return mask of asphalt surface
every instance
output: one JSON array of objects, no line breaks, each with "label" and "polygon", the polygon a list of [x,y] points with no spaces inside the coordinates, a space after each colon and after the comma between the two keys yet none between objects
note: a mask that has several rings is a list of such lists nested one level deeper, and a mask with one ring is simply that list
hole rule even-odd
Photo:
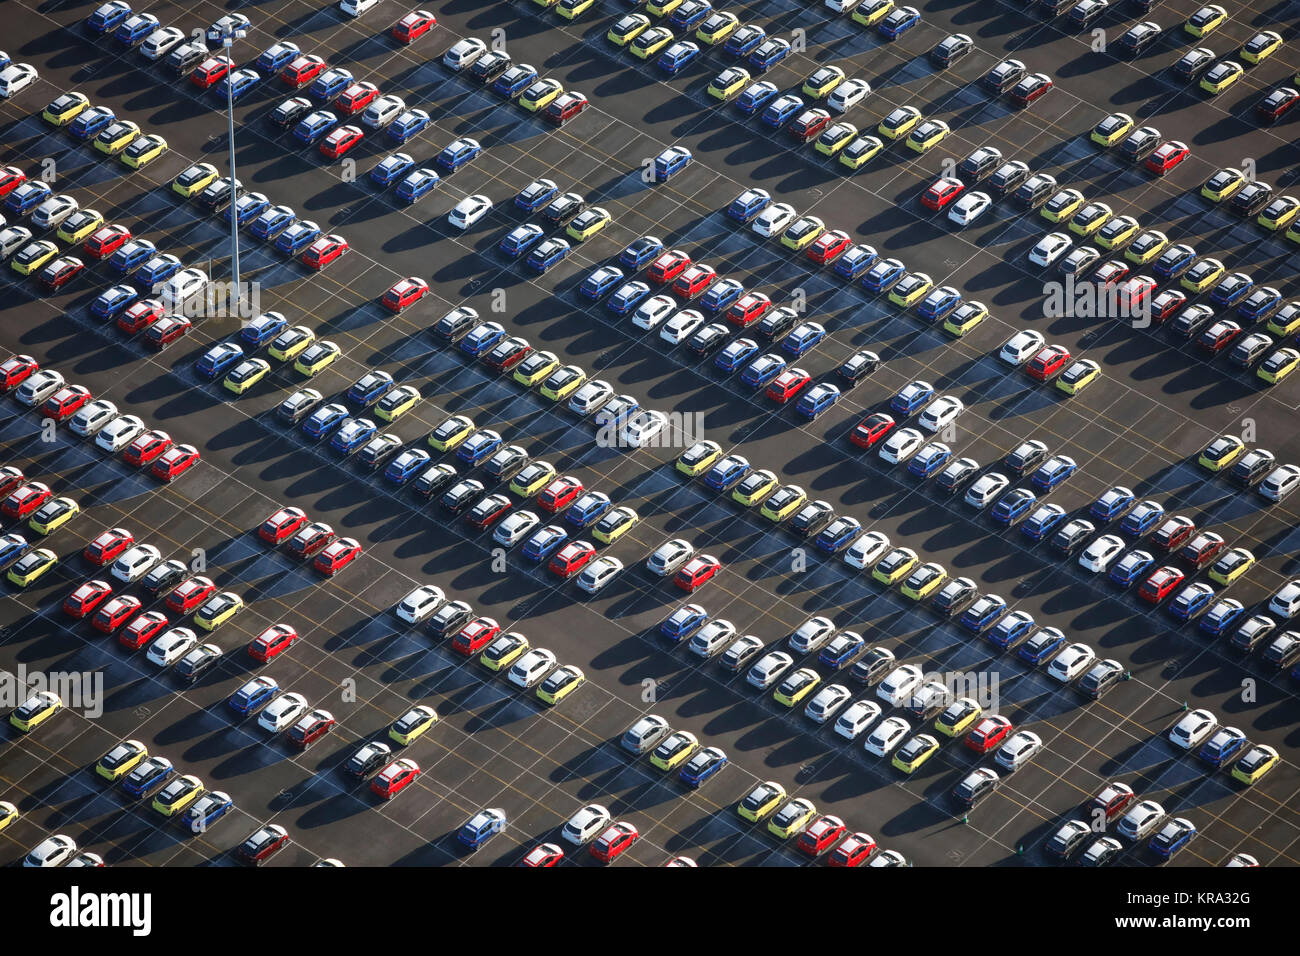
[{"label": "asphalt surface", "polygon": [[[892,44],[813,3],[783,0],[730,8],[775,33],[806,30],[807,48],[770,72],[780,88],[796,88],[816,64],[835,61],[874,89],[847,117],[865,129],[903,103],[952,124],[952,136],[922,158],[896,143],[855,174],[707,97],[704,87],[727,60],[714,50],[674,79],[605,42],[604,32],[626,4],[602,0],[571,23],[530,3],[436,4],[437,29],[403,48],[386,31],[405,10],[388,1],[353,22],[328,5],[274,1],[240,6],[255,26],[235,55],[241,64],[286,38],[431,112],[434,124],[403,148],[423,165],[456,136],[478,137],[484,153],[414,205],[402,205],[363,174],[393,148],[373,133],[354,152],[357,176],[269,126],[263,116],[289,93],[270,79],[236,106],[238,178],[349,240],[350,253],[317,275],[247,236],[240,245],[245,276],[258,283],[262,304],[340,344],[345,355],[311,383],[332,397],[372,367],[420,387],[425,401],[388,430],[415,444],[448,413],[463,413],[641,514],[641,523],[609,549],[628,569],[592,599],[512,554],[494,567],[491,540],[277,420],[272,410],[302,379],[282,366],[239,399],[193,371],[206,348],[237,333],[237,318],[203,318],[190,336],[156,354],[88,314],[89,301],[114,280],[101,265],[54,297],[5,269],[0,346],[27,354],[203,451],[200,466],[166,488],[61,429],[46,442],[39,415],[5,399],[0,416],[5,461],[79,500],[83,513],[49,538],[60,564],[26,591],[7,586],[0,668],[104,673],[103,716],[68,711],[0,745],[0,794],[23,813],[0,837],[0,860],[15,861],[47,833],[65,832],[112,864],[232,864],[232,849],[262,821],[287,826],[294,841],[273,866],[337,858],[349,865],[511,864],[585,802],[602,802],[642,834],[618,865],[659,865],[678,853],[708,864],[809,865],[807,857],[736,817],[734,805],[758,780],[773,779],[918,865],[1041,865],[1041,843],[1107,780],[1120,779],[1198,825],[1198,837],[1171,865],[1220,865],[1238,851],[1281,866],[1300,855],[1300,716],[1294,679],[1147,605],[847,442],[852,425],[918,377],[964,400],[954,451],[990,467],[1022,439],[1037,437],[1081,466],[1050,498],[1072,512],[1119,483],[1255,552],[1260,562],[1228,591],[1252,609],[1296,573],[1296,502],[1272,506],[1195,467],[1196,452],[1219,432],[1245,433],[1284,461],[1300,460],[1295,380],[1264,390],[1251,375],[1154,330],[1096,318],[1044,317],[1044,278],[1024,255],[1050,225],[1005,203],[964,232],[916,203],[943,163],[986,143],[1294,296],[1293,246],[1197,197],[1213,169],[1253,158],[1258,176],[1282,190],[1294,185],[1294,117],[1260,130],[1253,103],[1300,68],[1287,6],[1243,6],[1204,44],[1224,55],[1261,28],[1279,29],[1289,44],[1213,101],[1174,80],[1167,69],[1190,45],[1179,24],[1198,4],[1166,2],[1149,15],[1169,31],[1137,61],[1123,61],[1013,3],[927,3],[920,26]],[[654,408],[698,416],[706,436],[957,573],[1123,664],[1133,677],[1095,703],[927,611],[672,470],[679,448],[623,449],[598,446],[592,425],[433,340],[430,325],[462,303]],[[172,177],[201,158],[226,171],[224,103],[81,27],[94,3],[8,4],[6,51],[40,70],[39,83],[0,106],[0,161],[36,174],[52,159],[56,188],[222,279],[229,274],[229,228],[170,191]],[[644,556],[673,535],[721,558],[725,570],[690,599],[773,645],[809,616],[822,613],[927,670],[997,678],[1001,712],[1044,738],[1047,748],[963,820],[947,794],[972,766],[989,763],[951,742],[910,778],[663,639],[656,628],[683,596],[639,567]],[[798,363],[820,381],[858,347],[880,352],[882,368],[812,424],[576,295],[581,278],[647,232],[782,302],[799,296],[832,334]],[[77,552],[102,529],[116,525],[186,561],[199,554],[218,586],[244,595],[249,608],[211,638],[231,654],[191,689],[58,610],[64,595],[92,573]],[[992,317],[960,341],[744,229],[722,211],[750,184],[989,304]],[[427,581],[586,671],[587,683],[553,710],[392,615],[392,605]],[[234,797],[238,811],[196,839],[94,777],[93,762],[128,736]],[[307,638],[261,670],[339,718],[338,729],[303,754],[232,716],[223,702],[256,668],[241,648],[270,623],[284,621]],[[497,241],[524,217],[510,198],[540,175],[611,210],[615,222],[542,277],[496,252]],[[455,39],[497,29],[511,55],[589,96],[590,108],[559,130],[444,69],[438,58]],[[135,173],[41,122],[40,108],[72,88],[167,139],[170,151]],[[434,705],[443,719],[409,750],[425,771],[416,786],[385,806],[338,770],[347,757],[416,701]],[[1186,706],[1201,707],[1283,753],[1282,765],[1248,789],[1162,739]],[[617,748],[622,730],[651,711],[729,753],[731,764],[697,793]],[[330,581],[265,545],[252,532],[278,506],[291,503],[364,543],[364,556]],[[998,346],[1023,326],[1102,364],[1103,379],[1073,399],[997,362]],[[1086,142],[1091,126],[1119,109],[1192,146],[1191,159],[1158,181]],[[1053,75],[1057,87],[1025,111],[987,94],[978,77],[1009,54]],[[482,806],[506,810],[508,830],[472,857],[456,844],[455,829]],[[666,184],[644,183],[641,163],[672,143],[690,148],[695,162]],[[432,294],[398,317],[378,305],[384,290],[407,274],[429,280]],[[216,4],[157,4],[143,8],[189,31],[227,12]],[[464,235],[446,225],[447,210],[473,192],[491,196],[496,208]],[[954,29],[970,34],[978,50],[943,73],[924,54]],[[1117,2],[1100,24],[1111,41],[1140,17]],[[1144,850],[1126,846],[1121,863],[1152,865]]]}]

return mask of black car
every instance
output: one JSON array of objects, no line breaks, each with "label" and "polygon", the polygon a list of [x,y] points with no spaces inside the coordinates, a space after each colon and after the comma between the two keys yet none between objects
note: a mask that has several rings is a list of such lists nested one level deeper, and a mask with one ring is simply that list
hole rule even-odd
[{"label": "black car", "polygon": [[323,400],[323,396],[314,389],[302,389],[285,399],[277,408],[277,414],[283,420],[290,423],[296,423],[308,414]]},{"label": "black car", "polygon": [[1050,546],[1055,550],[1065,556],[1073,555],[1096,530],[1092,523],[1083,519],[1073,519],[1061,527],[1052,537],[1049,542]]},{"label": "black car", "polygon": [[1117,48],[1121,54],[1131,57],[1135,57],[1139,55],[1153,43],[1161,35],[1161,28],[1155,22],[1145,21],[1132,27],[1121,36],[1117,44]]},{"label": "black car", "polygon": [[973,40],[966,34],[953,34],[948,36],[933,48],[930,54],[931,61],[941,67],[947,67],[971,52],[973,48]]},{"label": "black car", "polygon": [[484,85],[491,83],[512,66],[511,57],[503,51],[497,50],[490,50],[482,55],[472,63],[466,72],[471,78]]},{"label": "black car", "polygon": [[992,173],[1003,161],[1003,154],[997,148],[989,146],[981,146],[964,158],[957,168],[958,175],[970,185],[974,185]]},{"label": "black car", "polygon": [[728,327],[721,323],[711,323],[700,328],[689,337],[685,343],[686,348],[698,355],[702,356],[710,354],[722,345],[730,334]]},{"label": "black car", "polygon": [[1047,458],[1049,453],[1046,445],[1039,440],[1024,441],[1004,457],[1004,464],[1018,475],[1022,476],[1035,468]]},{"label": "black car", "polygon": [[179,560],[171,559],[156,565],[141,581],[143,587],[151,593],[156,594],[177,584],[189,574],[188,566]]},{"label": "black car", "polygon": [[1029,209],[1035,208],[1043,203],[1055,193],[1058,185],[1054,177],[1044,173],[1032,175],[1016,189],[1013,199],[1023,207]]},{"label": "black car", "polygon": [[989,89],[999,94],[1007,92],[1025,76],[1026,71],[1025,66],[1021,61],[1013,59],[1006,59],[995,65],[983,78],[982,82]]},{"label": "black car", "polygon": [[1256,180],[1248,183],[1232,196],[1229,202],[1232,210],[1240,215],[1252,217],[1257,215],[1271,200],[1273,196],[1273,186]]},{"label": "black car", "polygon": [[1065,9],[1071,5],[1072,0],[1038,0],[1038,5],[1041,10],[1049,16],[1056,16],[1062,13]]},{"label": "black car", "polygon": [[313,108],[312,102],[304,96],[295,96],[282,102],[273,109],[269,115],[269,122],[283,129],[287,129],[293,126]]},{"label": "black car", "polygon": [[979,470],[979,465],[975,460],[968,458],[961,458],[947,464],[935,478],[936,485],[945,492],[952,494],[972,479]]},{"label": "black car", "polygon": [[955,802],[966,808],[972,808],[995,790],[999,783],[998,775],[994,771],[984,768],[972,772],[960,782],[956,786],[952,792]]},{"label": "black car", "polygon": [[346,773],[358,778],[369,777],[392,758],[391,748],[385,743],[379,742],[368,742],[358,749],[343,767]]},{"label": "black car", "polygon": [[433,634],[439,637],[445,637],[460,630],[470,619],[473,615],[473,608],[464,601],[456,600],[445,604],[429,618],[428,627]]},{"label": "black car", "polygon": [[811,537],[817,534],[827,526],[835,516],[832,507],[827,501],[817,500],[804,505],[792,518],[790,524],[791,529],[807,537]]},{"label": "black car", "polygon": [[485,475],[499,482],[511,480],[531,459],[524,449],[517,445],[510,445],[500,449],[491,456],[483,466],[481,471]]},{"label": "black car", "polygon": [[215,645],[205,644],[196,647],[184,655],[176,664],[173,669],[173,673],[182,680],[188,683],[193,683],[204,673],[219,661],[223,653]]},{"label": "black car", "polygon": [[1237,628],[1229,642],[1234,650],[1244,653],[1250,653],[1274,632],[1277,626],[1276,622],[1265,615],[1254,615]]},{"label": "black car", "polygon": [[1112,660],[1104,660],[1096,663],[1082,676],[1077,686],[1080,692],[1093,699],[1098,699],[1123,678],[1124,669],[1120,664]]},{"label": "black car", "polygon": [[1071,9],[1067,17],[1069,23],[1079,29],[1086,29],[1107,11],[1109,4],[1109,0],[1080,0]]},{"label": "black car", "polygon": [[443,509],[453,514],[458,514],[465,510],[484,490],[482,483],[472,479],[467,479],[459,482],[443,494],[440,500],[440,504]]},{"label": "black car", "polygon": [[850,671],[850,677],[863,684],[872,685],[883,679],[897,664],[896,657],[891,651],[882,647],[873,647],[865,655],[853,665]]},{"label": "black car", "polygon": [[1072,820],[1057,830],[1045,845],[1044,849],[1050,855],[1062,861],[1068,860],[1081,849],[1093,835],[1093,830],[1088,824],[1081,821]]},{"label": "black car", "polygon": [[960,613],[973,602],[978,592],[977,584],[971,578],[959,577],[947,581],[933,599],[932,606],[935,611],[944,616],[951,617]]},{"label": "black car", "polygon": [[795,310],[787,306],[782,306],[770,310],[761,318],[755,327],[758,334],[770,340],[786,333],[795,325],[799,317]]},{"label": "black car", "polygon": [[1160,143],[1162,139],[1160,131],[1152,126],[1144,126],[1135,130],[1119,145],[1117,152],[1126,159],[1136,162],[1143,160],[1153,152]]},{"label": "black car", "polygon": [[1197,47],[1187,52],[1173,65],[1172,70],[1175,76],[1186,82],[1195,81],[1216,60],[1217,56],[1213,51],[1205,47]]},{"label": "black car", "polygon": [[198,196],[198,201],[201,206],[210,212],[217,213],[222,211],[234,201],[244,194],[245,190],[241,182],[237,180],[232,183],[229,177],[224,177],[215,181],[201,191]]},{"label": "black car", "polygon": [[439,492],[458,476],[454,466],[446,463],[434,465],[423,472],[412,482],[412,488],[419,494],[427,498]]},{"label": "black car", "polygon": [[987,185],[988,189],[998,197],[1004,197],[1013,191],[1030,176],[1030,169],[1023,161],[1015,160],[1005,163],[998,167],[989,178]]},{"label": "black car", "polygon": [[1191,339],[1207,322],[1214,318],[1214,310],[1204,304],[1197,304],[1186,308],[1168,324],[1172,334]]},{"label": "black car", "polygon": [[474,325],[478,324],[478,314],[474,310],[466,308],[457,308],[443,316],[433,327],[433,334],[444,342],[453,343],[463,338]]},{"label": "black car", "polygon": [[1254,448],[1242,455],[1230,468],[1228,474],[1229,479],[1241,486],[1250,487],[1260,480],[1277,466],[1276,456],[1269,450],[1261,448]]},{"label": "black car", "polygon": [[843,388],[851,389],[873,373],[879,367],[880,357],[874,352],[867,350],[859,350],[837,368],[836,375]]},{"label": "black car", "polygon": [[169,53],[165,62],[167,68],[178,77],[188,76],[210,54],[203,44],[197,43],[190,43],[179,46]]},{"label": "black car", "polygon": [[1300,656],[1300,638],[1292,632],[1286,632],[1272,640],[1265,649],[1262,656],[1265,661],[1280,669],[1287,667]]},{"label": "black car", "polygon": [[541,216],[553,224],[558,225],[566,224],[586,208],[587,204],[585,199],[579,194],[571,192],[557,197],[541,210]]}]

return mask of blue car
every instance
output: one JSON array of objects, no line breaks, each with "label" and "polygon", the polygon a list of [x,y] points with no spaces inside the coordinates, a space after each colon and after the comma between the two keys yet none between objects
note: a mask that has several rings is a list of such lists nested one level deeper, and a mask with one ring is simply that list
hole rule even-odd
[{"label": "blue car", "polygon": [[734,220],[744,223],[750,223],[772,202],[770,194],[766,190],[755,188],[749,188],[736,197],[728,206],[727,215]]},{"label": "blue car", "polygon": [[0,568],[7,567],[15,561],[27,550],[29,546],[25,538],[20,534],[13,533],[0,537]]},{"label": "blue car", "polygon": [[417,108],[405,110],[387,127],[386,134],[389,138],[398,143],[404,143],[426,129],[431,123],[431,117],[426,111]]},{"label": "blue car", "polygon": [[1114,486],[1106,491],[1091,504],[1089,511],[1092,516],[1104,522],[1108,522],[1125,513],[1135,500],[1134,493],[1126,487],[1120,486]]},{"label": "blue car", "polygon": [[287,229],[296,219],[294,212],[287,206],[280,205],[269,208],[259,215],[252,223],[249,228],[249,232],[255,237],[264,241],[274,239]]},{"label": "blue car", "polygon": [[131,15],[131,6],[123,0],[112,0],[97,8],[86,20],[87,28],[93,33],[101,35],[113,31]]},{"label": "blue car", "polygon": [[498,833],[504,829],[506,819],[502,811],[492,810],[485,810],[478,813],[469,820],[458,830],[457,835],[459,842],[471,849],[476,850]]},{"label": "blue car", "polygon": [[941,321],[949,316],[960,305],[962,300],[960,294],[954,289],[950,287],[942,287],[929,292],[917,306],[917,312],[920,317],[932,321]]},{"label": "blue car", "polygon": [[364,375],[351,385],[347,393],[348,399],[367,408],[377,402],[388,391],[394,386],[394,379],[389,373],[382,371],[371,371]]},{"label": "blue car", "polygon": [[669,26],[676,31],[688,31],[693,30],[706,18],[712,13],[712,6],[709,0],[701,0],[701,2],[684,3],[678,6],[669,17]]},{"label": "blue car", "polygon": [[361,418],[354,418],[348,420],[331,438],[330,447],[345,455],[349,455],[370,440],[377,433],[377,426],[372,420]]},{"label": "blue car", "polygon": [[920,22],[920,13],[913,7],[902,7],[894,10],[878,24],[877,31],[882,38],[889,40],[895,40],[904,33],[916,27]]},{"label": "blue car", "polygon": [[128,274],[141,267],[158,253],[156,247],[151,241],[142,239],[131,239],[113,253],[107,262],[110,268],[122,274]]},{"label": "blue car", "polygon": [[1145,500],[1134,507],[1122,520],[1119,526],[1119,531],[1138,537],[1142,537],[1154,530],[1164,518],[1166,512],[1164,507],[1153,501]]},{"label": "blue car", "polygon": [[279,41],[261,53],[253,65],[265,75],[273,75],[278,74],[302,52],[296,44],[286,41]]},{"label": "blue car", "polygon": [[952,450],[945,445],[936,445],[928,452],[918,453],[909,460],[907,467],[908,472],[920,478],[929,478],[945,466],[952,459]]},{"label": "blue car", "polygon": [[[261,75],[252,69],[240,69],[229,75],[213,86],[215,96],[222,99],[229,97],[232,101],[237,101],[253,89],[262,79]],[[230,88],[229,95],[227,91],[228,85]]]},{"label": "blue car", "polygon": [[319,100],[326,101],[331,101],[336,98],[349,86],[355,81],[351,72],[345,69],[336,67],[325,70],[313,81],[308,91],[309,95]]},{"label": "blue car", "polygon": [[159,21],[157,17],[151,14],[133,14],[123,21],[113,32],[113,37],[116,42],[125,46],[134,46],[142,41],[159,27]]},{"label": "blue car", "polygon": [[1254,281],[1244,273],[1233,273],[1217,285],[1211,294],[1211,300],[1217,304],[1231,307],[1236,305],[1248,295],[1254,287]]},{"label": "blue car", "polygon": [[[1153,265],[1153,272],[1162,279],[1169,279],[1186,271],[1197,258],[1197,254],[1191,246],[1174,246],[1168,253],[1161,256]],[[1172,254],[1176,250],[1178,254]]]},{"label": "blue car", "polygon": [[1045,628],[1037,633],[1018,649],[1017,656],[1032,665],[1039,665],[1053,656],[1066,645],[1066,638],[1064,634],[1055,628]]},{"label": "blue car", "polygon": [[718,747],[707,747],[698,751],[684,764],[679,772],[679,777],[682,782],[691,787],[698,788],[723,769],[728,764],[728,756]]},{"label": "blue car", "polygon": [[481,151],[481,146],[477,141],[471,138],[463,138],[455,141],[443,149],[436,158],[437,165],[450,172],[455,171],[478,156]]},{"label": "blue car", "polygon": [[1148,846],[1152,853],[1167,861],[1186,846],[1196,834],[1196,827],[1184,818],[1178,818],[1168,823],[1149,841]]},{"label": "blue car", "polygon": [[1215,636],[1221,636],[1241,617],[1245,609],[1238,601],[1225,601],[1211,608],[1198,622],[1198,629]]},{"label": "blue car", "polygon": [[1108,573],[1109,580],[1123,588],[1131,587],[1136,581],[1145,577],[1155,563],[1154,557],[1146,552],[1134,550],[1124,555],[1110,569]]},{"label": "blue car", "polygon": [[235,692],[228,700],[229,707],[237,713],[243,716],[247,716],[257,710],[269,701],[279,690],[277,683],[273,679],[268,679],[251,681]]},{"label": "blue car", "polygon": [[421,168],[407,174],[399,184],[396,193],[397,197],[405,202],[412,203],[426,195],[439,185],[440,178],[436,171],[426,168]]},{"label": "blue car", "polygon": [[1039,508],[1025,520],[1020,529],[1023,534],[1035,541],[1042,540],[1050,535],[1066,516],[1066,512],[1061,506],[1053,504],[1046,504]]},{"label": "blue car", "polygon": [[409,154],[401,153],[396,153],[386,157],[370,170],[369,176],[372,181],[381,186],[388,186],[412,170],[415,164],[414,160]]},{"label": "blue car", "polygon": [[772,101],[762,113],[760,118],[761,122],[773,128],[781,128],[796,115],[804,109],[804,101],[799,96],[792,94],[785,94]]},{"label": "blue car", "polygon": [[107,126],[116,120],[115,112],[106,106],[94,105],[85,109],[71,122],[67,128],[70,134],[76,139],[82,141],[91,139]]},{"label": "blue car", "polygon": [[513,99],[521,94],[540,77],[537,70],[528,64],[517,64],[512,66],[499,76],[492,84],[492,88],[495,93]]},{"label": "blue car", "polygon": [[123,311],[140,297],[140,293],[131,285],[120,284],[111,287],[95,298],[90,307],[91,314],[102,319],[114,319]]},{"label": "blue car", "polygon": [[801,324],[789,333],[781,342],[780,346],[783,351],[796,358],[801,357],[822,342],[827,334],[826,329],[817,322],[806,322]]},{"label": "blue car", "polygon": [[747,60],[757,71],[764,72],[784,59],[793,51],[790,42],[780,38],[769,37],[761,42],[748,56]]},{"label": "blue car", "polygon": [[904,416],[909,416],[930,402],[934,396],[934,389],[929,383],[917,380],[902,388],[891,400],[890,405],[891,410]]},{"label": "blue car", "polygon": [[839,389],[832,384],[822,383],[804,392],[796,404],[795,411],[810,420],[814,420],[838,401],[841,394]]},{"label": "blue car", "polygon": [[1168,612],[1175,618],[1185,621],[1190,619],[1206,608],[1215,596],[1213,589],[1208,586],[1199,586],[1194,584],[1182,588],[1167,606]]},{"label": "blue car", "polygon": [[314,144],[329,132],[339,121],[338,117],[332,112],[321,110],[312,113],[303,118],[294,129],[294,137],[305,144]]},{"label": "blue car", "polygon": [[157,253],[149,258],[134,274],[133,279],[138,285],[145,289],[151,289],[155,286],[167,280],[180,271],[183,265],[179,257],[168,253]]},{"label": "blue car", "polygon": [[472,467],[475,467],[495,453],[502,446],[502,437],[494,431],[485,429],[474,433],[461,445],[457,451],[458,458]]},{"label": "blue car", "polygon": [[204,353],[196,362],[196,372],[206,378],[213,380],[223,375],[245,358],[244,350],[236,344],[228,342],[223,342],[213,346]]},{"label": "blue car", "polygon": [[837,670],[845,666],[857,656],[866,645],[866,639],[853,632],[844,631],[822,648],[818,655],[819,663]]},{"label": "blue car", "polygon": [[744,292],[744,287],[739,281],[729,278],[717,279],[700,298],[697,303],[701,309],[710,314],[715,314],[729,308]]},{"label": "blue car", "polygon": [[1054,457],[1035,470],[1031,476],[1032,483],[1041,489],[1048,491],[1053,490],[1074,474],[1077,470],[1077,465],[1075,461],[1067,456],[1062,455]]},{"label": "blue car", "polygon": [[661,622],[660,631],[663,635],[675,641],[682,641],[693,635],[707,620],[707,613],[703,607],[693,604],[687,604],[675,610]]},{"label": "blue car", "polygon": [[234,800],[222,791],[208,791],[197,802],[186,809],[183,819],[192,833],[205,833],[211,825],[234,809]]},{"label": "blue car", "polygon": [[1004,599],[997,595],[984,595],[979,598],[961,615],[959,622],[964,628],[977,634],[982,633],[994,624],[1007,610],[1007,605]]},{"label": "blue car", "polygon": [[567,241],[559,238],[551,238],[536,246],[529,254],[526,260],[528,266],[539,273],[544,273],[567,256],[571,247]]},{"label": "blue car", "polygon": [[224,212],[223,217],[227,223],[235,221],[238,227],[242,228],[268,208],[270,204],[268,197],[261,193],[251,192],[243,195],[234,203],[228,206]]},{"label": "blue car", "polygon": [[751,470],[749,464],[742,458],[738,456],[728,456],[711,467],[704,477],[705,484],[714,489],[721,491],[729,489],[741,481]]},{"label": "blue car", "polygon": [[1243,318],[1251,322],[1257,322],[1269,317],[1282,305],[1283,297],[1280,291],[1272,287],[1257,287],[1238,305],[1238,314]]},{"label": "blue car", "polygon": [[714,359],[714,366],[726,372],[733,372],[752,357],[758,353],[759,347],[753,340],[742,338],[729,343]]},{"label": "blue car", "polygon": [[46,182],[29,180],[20,185],[10,193],[6,200],[6,208],[19,215],[26,215],[52,194],[52,188]]},{"label": "blue car", "polygon": [[677,41],[669,46],[656,60],[657,67],[672,77],[685,68],[699,56],[700,50],[699,45],[692,41]]},{"label": "blue car", "polygon": [[818,549],[833,554],[837,553],[847,547],[861,532],[861,524],[855,518],[843,517],[834,520],[816,536],[815,545]]},{"label": "blue car", "polygon": [[542,528],[535,532],[527,539],[522,547],[521,553],[524,558],[537,562],[543,561],[570,539],[568,532],[558,526],[550,525]]},{"label": "blue car", "polygon": [[588,299],[597,300],[601,299],[612,289],[623,281],[624,277],[623,271],[614,266],[604,266],[598,268],[588,275],[579,286],[579,293]]},{"label": "blue car", "polygon": [[147,774],[137,778],[135,774],[144,772],[138,769],[132,771],[123,781],[123,791],[127,794],[134,797],[140,797],[157,787],[167,782],[176,772],[173,765],[166,758],[154,757],[146,760],[142,767],[147,764],[148,770]]},{"label": "blue car", "polygon": [[864,275],[861,282],[862,287],[873,293],[879,293],[886,292],[899,282],[906,271],[906,266],[898,259],[890,258],[876,262]]},{"label": "blue car", "polygon": [[431,460],[431,455],[423,449],[408,449],[399,454],[389,463],[384,472],[385,479],[396,484],[404,484],[422,470]]},{"label": "blue car", "polygon": [[1032,616],[1026,612],[1014,611],[1001,619],[986,635],[986,641],[1004,650],[1011,647],[1029,635],[1035,628],[1035,622]]},{"label": "blue car", "polygon": [[1198,758],[1216,767],[1223,767],[1234,759],[1249,743],[1245,735],[1235,728],[1227,727],[1219,727],[1202,746],[1198,752]]},{"label": "blue car", "polygon": [[747,56],[760,46],[767,38],[766,32],[762,27],[751,24],[746,24],[736,29],[726,41],[723,48],[726,54],[736,57],[743,57]]},{"label": "blue car", "polygon": [[288,320],[283,314],[276,312],[266,312],[252,319],[241,329],[240,336],[243,340],[256,348],[266,344],[282,332],[288,327]]},{"label": "blue car", "polygon": [[279,235],[275,241],[275,246],[278,250],[295,256],[300,253],[320,236],[321,230],[314,222],[307,220],[298,220]]},{"label": "blue car", "polygon": [[518,258],[544,237],[544,230],[536,224],[523,224],[512,229],[499,243],[498,247],[503,253],[512,258]]},{"label": "blue car", "polygon": [[685,168],[692,160],[692,154],[687,148],[674,146],[664,150],[654,159],[654,177],[656,182],[664,182]]},{"label": "blue car", "polygon": [[756,389],[765,387],[788,367],[786,360],[769,352],[756,359],[746,367],[741,376],[742,383]]},{"label": "blue car", "polygon": [[459,343],[460,350],[472,356],[477,357],[487,352],[505,337],[505,330],[499,323],[491,322],[485,322],[472,329]]},{"label": "blue car", "polygon": [[611,507],[611,501],[607,495],[597,492],[585,492],[565,513],[565,520],[580,528],[585,528],[597,522]]},{"label": "blue car", "polygon": [[772,83],[765,81],[759,81],[746,88],[738,97],[736,101],[737,108],[745,115],[751,116],[765,108],[770,101],[778,95],[779,89]]},{"label": "blue car", "polygon": [[644,282],[637,280],[623,284],[606,303],[607,308],[616,315],[624,315],[635,309],[651,292],[650,286]]},{"label": "blue car", "polygon": [[514,201],[516,206],[528,212],[533,212],[543,207],[559,194],[557,185],[550,180],[540,179],[531,183],[517,194]]},{"label": "blue car", "polygon": [[999,498],[990,511],[991,517],[994,523],[1009,527],[1025,515],[1037,504],[1037,497],[1030,491],[1026,489],[1013,489]]},{"label": "blue car", "polygon": [[348,409],[341,404],[331,403],[316,410],[305,420],[302,426],[302,431],[310,437],[318,439],[323,437],[341,424],[348,416]]},{"label": "blue car", "polygon": [[656,236],[644,236],[635,240],[622,250],[619,259],[621,264],[635,271],[645,267],[662,253],[665,247],[663,242]]},{"label": "blue car", "polygon": [[835,273],[851,281],[860,277],[878,261],[878,252],[868,244],[857,244],[846,251],[835,263],[833,269]]}]

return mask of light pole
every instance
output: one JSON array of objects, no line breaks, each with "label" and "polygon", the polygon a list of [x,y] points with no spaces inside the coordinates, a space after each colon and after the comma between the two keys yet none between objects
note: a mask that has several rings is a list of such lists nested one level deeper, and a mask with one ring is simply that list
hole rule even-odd
[{"label": "light pole", "polygon": [[232,264],[232,275],[235,310],[237,315],[242,315],[243,307],[243,299],[240,272],[238,232],[238,218],[235,203],[238,197],[235,192],[236,172],[235,147],[233,113],[233,76],[234,70],[233,41],[245,37],[246,31],[240,28],[223,32],[222,41],[228,63],[228,70],[226,79],[227,93],[228,134],[231,201],[229,206],[231,226]]}]

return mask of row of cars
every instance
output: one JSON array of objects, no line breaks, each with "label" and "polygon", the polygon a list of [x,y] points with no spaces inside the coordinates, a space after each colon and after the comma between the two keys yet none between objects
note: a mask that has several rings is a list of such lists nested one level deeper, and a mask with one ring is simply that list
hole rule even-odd
[{"label": "row of cars", "polygon": [[586,95],[576,90],[565,90],[559,80],[549,77],[542,77],[535,66],[525,63],[516,63],[504,49],[492,48],[478,37],[460,39],[443,54],[442,61],[447,68],[476,82],[510,102],[516,103],[525,110],[536,114],[552,125],[559,127],[585,110],[589,104]]}]

